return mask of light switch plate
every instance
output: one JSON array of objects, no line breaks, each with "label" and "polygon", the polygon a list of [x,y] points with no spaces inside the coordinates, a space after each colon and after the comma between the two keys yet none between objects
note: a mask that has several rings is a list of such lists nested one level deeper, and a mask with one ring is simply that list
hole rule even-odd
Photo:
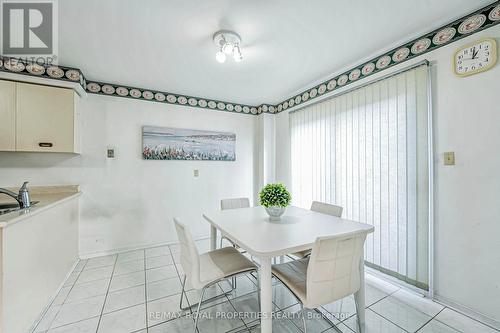
[{"label": "light switch plate", "polygon": [[455,156],[454,152],[445,152],[444,155],[444,165],[448,166],[453,165],[455,165]]},{"label": "light switch plate", "polygon": [[194,177],[199,177],[199,171],[200,170],[196,169],[194,171]]}]

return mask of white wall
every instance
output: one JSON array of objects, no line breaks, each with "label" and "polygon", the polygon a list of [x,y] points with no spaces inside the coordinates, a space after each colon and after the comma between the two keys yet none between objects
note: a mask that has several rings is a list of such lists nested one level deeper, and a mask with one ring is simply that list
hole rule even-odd
[{"label": "white wall", "polygon": [[[500,109],[498,101],[500,90],[500,64],[487,72],[466,78],[457,78],[452,71],[452,55],[458,47],[480,38],[493,37],[500,43],[500,25],[412,60],[411,64],[427,58],[432,64],[434,128],[435,174],[435,289],[437,297],[470,309],[500,323],[500,215]],[[276,158],[277,164],[276,179],[290,185],[288,112],[283,112],[276,117]],[[447,151],[455,151],[456,157],[456,166],[444,166],[442,154]],[[406,63],[392,69],[397,69],[410,65]]]},{"label": "white wall", "polygon": [[[83,195],[81,199],[80,242],[80,255],[85,256],[108,251],[176,241],[172,218],[177,216],[190,226],[195,237],[207,237],[209,233],[208,223],[203,221],[201,214],[205,211],[219,208],[219,199],[237,196],[253,197],[254,175],[254,128],[257,117],[246,115],[184,107],[113,97],[90,95],[82,101],[83,134],[82,155],[21,153],[0,153],[0,187],[18,186],[26,179],[33,185],[80,184]],[[142,125],[148,125],[228,131],[236,133],[236,162],[201,161],[142,161],[142,144],[141,129]],[[116,148],[116,158],[106,159],[106,147]],[[199,179],[193,176],[193,169],[199,169]]]},{"label": "white wall", "polygon": [[257,117],[255,131],[255,150],[254,154],[256,171],[255,174],[256,175],[254,185],[255,202],[259,202],[258,196],[260,191],[266,184],[275,182],[276,163],[275,154],[276,144],[275,140],[276,136],[275,125],[275,115],[269,114],[262,114]]}]

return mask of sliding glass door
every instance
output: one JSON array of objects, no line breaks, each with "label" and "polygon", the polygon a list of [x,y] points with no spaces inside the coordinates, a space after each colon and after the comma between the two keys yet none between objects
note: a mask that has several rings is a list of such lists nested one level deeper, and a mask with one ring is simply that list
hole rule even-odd
[{"label": "sliding glass door", "polygon": [[376,231],[368,237],[365,246],[365,258],[368,265],[424,289],[429,289],[429,175],[428,126],[428,70],[426,64],[307,107],[290,114],[292,188],[293,204],[309,209],[313,200],[337,204],[345,209],[342,217],[374,225]]}]

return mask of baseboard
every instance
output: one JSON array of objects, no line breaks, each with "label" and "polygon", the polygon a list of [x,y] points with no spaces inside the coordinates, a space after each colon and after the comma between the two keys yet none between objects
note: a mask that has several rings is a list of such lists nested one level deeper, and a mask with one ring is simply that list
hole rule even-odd
[{"label": "baseboard", "polygon": [[[500,330],[500,322],[482,314],[467,307],[443,297],[436,293],[434,293],[434,297],[432,300],[445,306],[461,314],[497,330]],[[398,286],[411,292],[416,293],[429,298],[429,294],[427,291],[423,290],[392,277],[373,269],[366,267],[365,269],[366,273],[373,275],[385,281]]]},{"label": "baseboard", "polygon": [[[178,243],[178,241],[170,241],[172,242],[151,243],[133,246],[127,247],[118,248],[102,251],[87,253],[80,254],[79,256],[81,260],[88,259],[103,256],[116,254],[129,251],[140,250],[148,248],[163,246],[173,245]],[[195,239],[195,241],[204,240],[211,238],[209,237],[205,236],[201,237]]]},{"label": "baseboard", "polygon": [[40,322],[58,295],[61,290],[64,286],[66,282],[69,277],[73,272],[78,264],[81,260],[77,259],[58,288],[57,289],[55,293],[50,299],[46,306],[41,312],[37,319],[33,324],[29,331],[30,333],[34,332],[34,331],[36,327]]},{"label": "baseboard", "polygon": [[480,322],[496,330],[500,330],[500,322],[496,320],[482,314],[463,305],[453,301],[445,297],[435,294],[433,300],[472,319]]},{"label": "baseboard", "polygon": [[365,272],[374,276],[389,283],[416,294],[429,298],[429,294],[428,291],[419,288],[413,285],[409,284],[390,275],[388,275],[375,269],[365,266]]}]

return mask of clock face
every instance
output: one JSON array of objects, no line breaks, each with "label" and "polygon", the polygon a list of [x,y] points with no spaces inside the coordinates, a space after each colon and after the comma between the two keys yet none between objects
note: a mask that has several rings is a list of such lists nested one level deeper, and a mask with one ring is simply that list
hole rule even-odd
[{"label": "clock face", "polygon": [[455,67],[455,73],[460,76],[465,76],[475,74],[487,70],[495,65],[496,59],[496,44],[495,40],[490,39],[487,39],[468,45],[456,52],[454,61]]}]

